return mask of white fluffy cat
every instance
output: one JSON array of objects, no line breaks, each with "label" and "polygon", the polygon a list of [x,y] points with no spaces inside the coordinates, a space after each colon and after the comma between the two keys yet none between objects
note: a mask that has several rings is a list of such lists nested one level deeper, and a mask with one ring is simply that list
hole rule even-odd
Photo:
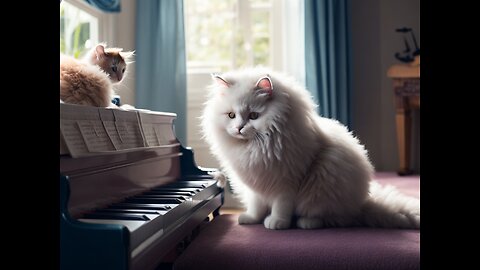
[{"label": "white fluffy cat", "polygon": [[[373,169],[363,145],[338,121],[321,117],[317,114],[315,105],[309,92],[287,76],[261,68],[250,68],[213,76],[213,80],[201,119],[204,137],[215,157],[219,160],[222,171],[231,182],[231,185],[247,208],[246,212],[240,215],[238,220],[240,224],[263,223],[267,229],[286,229],[291,227],[293,221],[298,228],[309,229],[336,226],[363,226],[416,229],[420,227],[420,208],[418,199],[404,196],[392,187],[385,188],[371,181]],[[222,180],[226,176],[216,173],[216,179]]]}]

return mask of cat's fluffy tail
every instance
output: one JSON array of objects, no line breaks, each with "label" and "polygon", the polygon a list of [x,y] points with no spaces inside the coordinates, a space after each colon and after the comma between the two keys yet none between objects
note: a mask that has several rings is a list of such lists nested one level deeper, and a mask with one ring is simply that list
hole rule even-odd
[{"label": "cat's fluffy tail", "polygon": [[368,226],[375,227],[393,228],[414,229],[420,229],[420,199],[409,197],[400,193],[394,186],[387,186],[383,187],[379,184],[373,181],[370,186],[370,196],[362,209],[361,223]]}]

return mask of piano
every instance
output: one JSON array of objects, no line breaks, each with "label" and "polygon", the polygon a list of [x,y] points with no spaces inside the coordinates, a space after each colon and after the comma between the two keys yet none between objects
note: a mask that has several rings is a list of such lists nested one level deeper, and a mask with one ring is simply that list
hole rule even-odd
[{"label": "piano", "polygon": [[173,249],[193,236],[200,226],[218,214],[219,209],[223,203],[223,191],[210,174],[216,169],[197,167],[192,149],[182,146],[175,136],[174,127],[175,114],[140,110],[129,111],[110,108],[100,108],[60,103],[60,269],[90,269],[141,270],[155,269]]}]

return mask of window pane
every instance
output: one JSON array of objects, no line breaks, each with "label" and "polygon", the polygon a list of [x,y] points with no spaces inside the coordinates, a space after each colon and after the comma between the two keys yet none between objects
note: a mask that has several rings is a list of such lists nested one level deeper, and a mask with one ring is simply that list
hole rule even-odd
[{"label": "window pane", "polygon": [[232,54],[235,46],[234,41],[235,35],[233,31],[235,25],[236,13],[235,8],[236,0],[213,0],[209,1],[201,0],[185,0],[185,8],[187,59],[189,68],[200,68],[219,67],[223,70],[230,68]]},{"label": "window pane", "polygon": [[270,0],[259,0],[255,1],[241,0],[185,0],[185,22],[187,58],[187,69],[206,70],[213,70],[221,72],[250,65],[259,65],[270,66],[270,44],[270,21],[271,5]]},{"label": "window pane", "polygon": [[97,43],[98,38],[92,34],[98,32],[94,30],[98,27],[98,19],[69,3],[63,0],[60,6],[60,47],[61,53],[73,56],[77,58],[82,57],[88,49],[90,49],[93,44]]},{"label": "window pane", "polygon": [[268,11],[252,11],[252,23],[253,45],[253,57],[254,65],[269,65],[270,61],[269,57],[271,53],[270,42],[270,24],[269,26],[270,12]]},{"label": "window pane", "polygon": [[250,0],[251,4],[254,5],[270,5],[270,0]]}]

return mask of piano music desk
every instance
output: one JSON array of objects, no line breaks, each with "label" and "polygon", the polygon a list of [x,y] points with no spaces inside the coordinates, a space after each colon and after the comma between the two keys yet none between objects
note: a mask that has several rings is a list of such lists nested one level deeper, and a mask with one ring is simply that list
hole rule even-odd
[{"label": "piano music desk", "polygon": [[398,175],[407,175],[413,173],[410,166],[411,136],[411,129],[412,121],[411,119],[412,109],[420,109],[420,60],[418,56],[413,64],[407,65],[392,65],[387,72],[387,76],[393,79],[394,102],[396,111],[396,119],[397,139],[399,158],[399,166]]}]

